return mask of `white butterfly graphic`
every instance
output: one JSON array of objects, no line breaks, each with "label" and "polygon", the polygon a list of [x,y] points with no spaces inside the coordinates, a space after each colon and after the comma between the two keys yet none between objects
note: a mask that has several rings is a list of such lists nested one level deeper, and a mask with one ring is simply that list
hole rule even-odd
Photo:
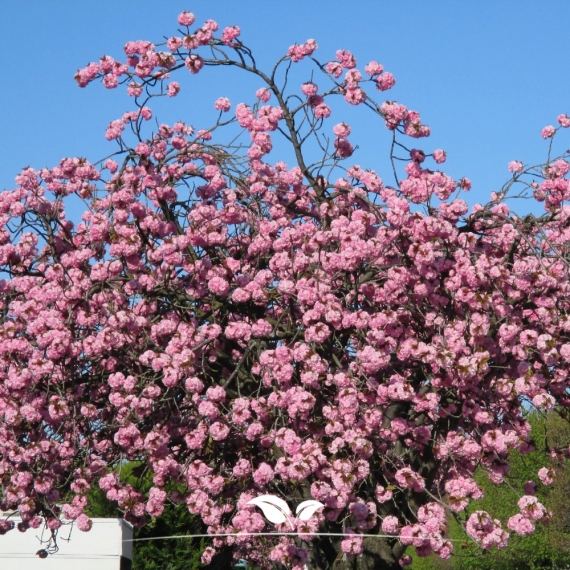
[{"label": "white butterfly graphic", "polygon": [[[252,504],[260,508],[268,521],[274,524],[281,524],[288,521],[293,531],[295,528],[292,519],[292,513],[287,503],[282,499],[273,495],[261,495],[249,501],[247,504]],[[318,509],[325,505],[317,500],[307,500],[302,502],[297,506],[296,513],[296,517],[304,521],[309,520]],[[303,569],[307,570],[306,564]]]},{"label": "white butterfly graphic", "polygon": [[[287,503],[282,499],[273,495],[262,495],[249,501],[247,504],[252,504],[260,508],[268,521],[277,524],[281,524],[285,522],[289,522],[291,528],[295,528],[291,519],[292,513]],[[296,516],[303,521],[309,520],[318,509],[325,505],[317,500],[306,500],[298,505],[296,511]]]}]

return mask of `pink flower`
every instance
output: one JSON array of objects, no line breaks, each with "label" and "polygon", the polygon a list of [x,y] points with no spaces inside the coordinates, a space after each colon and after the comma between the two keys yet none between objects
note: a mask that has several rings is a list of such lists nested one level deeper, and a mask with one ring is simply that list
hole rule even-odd
[{"label": "pink flower", "polygon": [[191,26],[195,21],[195,16],[192,12],[184,11],[178,16],[177,20],[180,25],[185,26]]},{"label": "pink flower", "polygon": [[111,122],[108,127],[105,135],[107,140],[112,140],[118,138],[120,138],[121,134],[125,127],[125,123],[121,120],[117,120]]},{"label": "pink flower", "polygon": [[538,471],[538,475],[541,481],[544,485],[549,485],[553,483],[553,481],[554,471],[550,468],[543,467]]},{"label": "pink flower", "polygon": [[508,163],[508,167],[509,171],[514,173],[518,173],[522,172],[523,168],[523,164],[519,161],[512,161]]},{"label": "pink flower", "polygon": [[254,336],[260,336],[260,337],[268,335],[273,331],[273,327],[267,320],[261,319],[252,324],[251,331]]},{"label": "pink flower", "polygon": [[150,146],[146,143],[142,143],[141,141],[136,147],[134,151],[143,156],[149,156],[151,151]]},{"label": "pink flower", "polygon": [[290,46],[287,52],[287,56],[290,57],[291,61],[296,62],[294,63],[301,61],[305,56],[304,52],[301,46],[300,46],[296,44],[291,46]]},{"label": "pink flower", "polygon": [[314,39],[309,39],[301,46],[305,55],[311,55],[314,51],[318,49],[318,45]]},{"label": "pink flower", "polygon": [[210,291],[216,295],[221,296],[226,296],[229,292],[230,288],[229,284],[226,280],[221,277],[216,276],[212,278],[208,281],[208,287]]},{"label": "pink flower", "polygon": [[296,44],[290,47],[287,52],[287,56],[294,62],[299,62],[307,56],[310,56],[318,47],[314,39],[308,39],[305,43],[300,45]]},{"label": "pink flower", "polygon": [[241,478],[249,476],[251,472],[251,466],[249,461],[245,459],[240,459],[233,468],[233,475],[238,478]]},{"label": "pink flower", "polygon": [[333,127],[333,131],[336,136],[341,138],[345,138],[349,136],[351,132],[351,129],[349,125],[343,122],[338,124]]},{"label": "pink flower", "polygon": [[530,519],[526,517],[521,514],[517,514],[510,518],[507,524],[508,528],[514,531],[518,534],[522,536],[530,535],[534,533],[535,529],[535,525]]},{"label": "pink flower", "polygon": [[391,500],[393,495],[393,491],[388,489],[386,489],[382,486],[381,485],[377,485],[375,493],[375,497],[376,499],[379,503],[383,503],[387,502]]},{"label": "pink flower", "polygon": [[341,549],[347,556],[352,557],[362,553],[363,551],[363,538],[355,533],[353,529],[347,528],[345,532],[346,539],[345,537],[341,542]]},{"label": "pink flower", "polygon": [[103,78],[103,82],[104,86],[108,89],[112,89],[117,87],[118,85],[118,79],[116,75],[112,74],[108,74]]},{"label": "pink flower", "polygon": [[218,24],[215,20],[209,19],[204,24],[203,28],[210,31],[214,32],[218,30],[219,29],[219,25]]},{"label": "pink flower", "polygon": [[393,535],[397,534],[399,527],[399,522],[397,517],[389,515],[385,517],[381,525],[382,531],[388,534]]},{"label": "pink flower", "polygon": [[219,414],[219,409],[210,401],[203,401],[205,400],[199,402],[198,409],[198,413],[202,416],[207,418],[211,420],[215,420]]},{"label": "pink flower", "polygon": [[385,119],[387,128],[393,130],[403,121],[405,121],[408,115],[408,110],[405,106],[395,103],[390,102],[386,102],[381,105],[382,114]]},{"label": "pink flower", "polygon": [[519,499],[518,504],[522,514],[533,519],[538,520],[542,519],[546,513],[545,507],[539,501],[536,496],[529,495],[525,495]]},{"label": "pink flower", "polygon": [[365,66],[365,71],[368,75],[373,76],[380,75],[383,71],[383,66],[377,62],[376,61],[372,61]]},{"label": "pink flower", "polygon": [[326,71],[334,77],[336,78],[340,77],[341,74],[343,69],[341,64],[337,62],[329,62],[326,66]]},{"label": "pink flower", "polygon": [[317,118],[327,118],[331,115],[331,110],[327,105],[323,103],[316,106],[314,110],[315,116]]},{"label": "pink flower", "polygon": [[201,556],[201,563],[207,565],[211,562],[216,553],[216,550],[212,547],[208,546],[204,551]]},{"label": "pink flower", "polygon": [[173,97],[177,95],[180,91],[181,88],[178,82],[173,81],[168,84],[167,89],[167,93],[168,97]]},{"label": "pink flower", "polygon": [[360,72],[356,69],[352,69],[347,71],[344,78],[346,83],[349,87],[357,87],[359,82],[362,80],[362,76]]},{"label": "pink flower", "polygon": [[219,403],[225,401],[227,396],[225,389],[221,386],[213,386],[208,388],[206,392],[206,396],[210,401]]},{"label": "pink flower", "polygon": [[271,466],[264,462],[259,465],[259,467],[254,471],[253,476],[254,481],[258,486],[262,487],[266,486],[268,483],[274,479],[274,472]]},{"label": "pink flower", "polygon": [[481,542],[481,546],[486,549],[494,545],[501,547],[506,546],[509,534],[502,530],[500,522],[496,519],[492,519],[486,511],[476,511],[468,518],[465,529],[468,535],[474,539]]},{"label": "pink flower", "polygon": [[74,78],[77,82],[80,87],[84,87],[95,78],[98,74],[100,69],[99,64],[95,63],[91,63],[86,67],[78,71]]},{"label": "pink flower", "polygon": [[83,532],[88,532],[92,527],[92,522],[88,516],[84,514],[82,514],[77,517],[75,522],[76,522],[78,529]]},{"label": "pink flower", "polygon": [[107,74],[113,71],[114,66],[115,62],[113,58],[108,56],[103,56],[100,60],[99,64],[99,68],[102,73]]},{"label": "pink flower", "polygon": [[143,89],[141,84],[135,82],[131,82],[127,87],[127,91],[128,95],[135,97],[139,97],[142,93],[142,89]]},{"label": "pink flower", "polygon": [[230,100],[226,97],[221,97],[216,100],[214,105],[215,109],[219,110],[223,112],[226,112],[230,110],[231,106]]},{"label": "pink flower", "polygon": [[552,395],[544,393],[535,395],[532,399],[532,404],[538,409],[544,409],[549,410],[554,408],[556,404],[556,401]]},{"label": "pink flower", "polygon": [[191,54],[193,55],[188,56],[185,61],[185,65],[191,74],[196,74],[203,68],[204,62],[202,58],[195,54]]},{"label": "pink flower", "polygon": [[425,482],[423,478],[419,475],[409,468],[403,468],[395,472],[394,476],[398,484],[403,488],[408,488],[412,489],[417,492],[423,491],[425,487]]},{"label": "pink flower", "polygon": [[334,142],[334,146],[336,150],[336,154],[340,157],[345,158],[349,157],[353,154],[354,148],[348,140],[344,138],[337,138]]},{"label": "pink flower", "polygon": [[367,374],[374,374],[388,365],[390,357],[384,352],[376,350],[372,346],[366,345],[363,349],[357,352],[357,357],[360,363],[362,370]]},{"label": "pink flower", "polygon": [[537,342],[538,334],[535,330],[528,329],[521,331],[519,339],[522,346],[529,347],[535,346],[536,342]]},{"label": "pink flower", "polygon": [[209,429],[209,433],[214,441],[222,441],[226,439],[229,435],[230,429],[227,425],[220,422],[214,422]]},{"label": "pink flower", "polygon": [[256,97],[261,101],[265,103],[265,102],[270,101],[269,100],[271,96],[271,92],[269,88],[265,87],[258,89],[255,93]]},{"label": "pink flower", "polygon": [[316,95],[318,91],[318,87],[315,83],[309,82],[305,83],[301,86],[301,91],[308,97],[310,97]]},{"label": "pink flower", "polygon": [[388,72],[386,72],[381,75],[375,79],[377,89],[381,91],[385,91],[391,89],[395,85],[396,81],[393,75]]},{"label": "pink flower", "polygon": [[560,125],[564,128],[566,128],[570,127],[570,116],[569,118],[567,114],[562,114],[558,116],[557,120]]},{"label": "pink flower", "polygon": [[433,152],[433,157],[436,163],[440,164],[445,162],[446,158],[446,152],[442,150],[438,149]]},{"label": "pink flower", "polygon": [[543,139],[552,138],[557,130],[552,126],[550,125],[545,127],[541,130],[541,135]]},{"label": "pink flower", "polygon": [[336,58],[341,64],[345,69],[351,69],[356,67],[356,59],[349,50],[337,50],[336,54]]},{"label": "pink flower", "polygon": [[182,38],[176,37],[172,37],[167,40],[166,44],[169,50],[174,51],[175,51],[184,44]]},{"label": "pink flower", "polygon": [[164,510],[164,504],[166,500],[167,496],[165,491],[156,487],[152,487],[149,492],[149,497],[145,509],[147,513],[154,517],[160,516]]},{"label": "pink flower", "polygon": [[345,99],[349,104],[356,105],[360,104],[366,101],[366,93],[360,88],[358,87],[346,88]]},{"label": "pink flower", "polygon": [[420,163],[424,162],[425,158],[425,154],[423,151],[415,149],[410,150],[410,155],[413,161]]},{"label": "pink flower", "polygon": [[328,326],[323,323],[317,323],[317,324],[308,328],[305,332],[305,341],[308,342],[322,343],[330,336],[331,332]]},{"label": "pink flower", "polygon": [[105,168],[107,168],[111,173],[112,174],[116,172],[118,168],[118,163],[112,159],[108,159],[105,163]]},{"label": "pink flower", "polygon": [[270,552],[269,557],[271,561],[280,563],[289,567],[293,568],[293,570],[301,570],[304,566],[308,557],[307,549],[297,547],[297,546],[286,541],[282,541]]},{"label": "pink flower", "polygon": [[221,38],[224,43],[229,46],[233,45],[235,39],[240,35],[241,31],[239,26],[229,26],[224,29],[222,33]]},{"label": "pink flower", "polygon": [[426,544],[429,539],[429,534],[424,526],[419,524],[412,524],[402,527],[400,534],[400,540],[403,544],[408,545],[412,545],[417,548],[421,548]]}]

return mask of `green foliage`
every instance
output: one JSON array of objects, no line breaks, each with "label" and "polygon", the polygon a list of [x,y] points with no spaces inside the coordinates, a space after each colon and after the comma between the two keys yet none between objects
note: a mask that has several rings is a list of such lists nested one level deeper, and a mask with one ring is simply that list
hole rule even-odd
[{"label": "green foliage", "polygon": [[[494,548],[489,551],[481,551],[465,533],[460,523],[449,516],[449,538],[454,539],[454,554],[448,562],[433,555],[421,559],[411,552],[413,559],[411,570],[532,570],[569,568],[570,561],[570,467],[564,463],[551,459],[548,450],[552,447],[567,447],[570,440],[570,425],[555,412],[546,414],[535,412],[528,415],[536,450],[526,455],[514,450],[510,455],[509,463],[511,470],[502,485],[492,484],[483,470],[477,472],[476,479],[485,492],[484,498],[472,503],[467,514],[463,514],[463,520],[475,510],[485,510],[494,518],[500,519],[505,527],[509,518],[518,512],[517,501],[524,494],[523,485],[530,480],[538,482],[537,498],[553,513],[551,524],[537,523],[535,533],[531,536],[521,537],[512,532],[507,549]],[[550,486],[541,485],[536,474],[544,466],[554,466],[557,474],[554,484]]]},{"label": "green foliage", "polygon": [[[206,546],[203,540],[185,539],[152,540],[135,543],[133,566],[133,570],[197,570],[201,568],[200,557]],[[136,530],[135,537],[140,539],[167,536],[175,536],[199,533],[201,529],[197,527],[196,521],[185,505],[169,505],[161,516],[154,519],[144,527]]]},{"label": "green foliage", "polygon": [[409,568],[412,570],[453,570],[453,560],[443,560],[436,555],[432,554],[426,557],[419,557],[412,551],[405,553],[412,556],[413,562]]},{"label": "green foliage", "polygon": [[91,517],[96,518],[122,518],[122,513],[118,508],[116,503],[107,499],[105,492],[101,490],[98,486],[92,486],[88,493],[88,505],[86,509],[86,514]]},{"label": "green foliage", "polygon": [[[532,426],[532,435],[537,450],[525,455],[515,450],[510,455],[509,463],[511,470],[502,485],[493,485],[482,471],[477,474],[478,483],[483,487],[485,494],[484,498],[471,504],[470,511],[485,510],[505,524],[510,517],[518,512],[517,499],[524,494],[523,486],[528,480],[538,481],[537,472],[542,467],[552,465],[553,462],[548,453],[548,447],[556,444],[555,439],[568,438],[570,431],[568,424],[555,413],[545,414],[534,412],[528,418]],[[454,561],[454,570],[530,570],[564,568],[570,564],[570,551],[559,548],[559,543],[565,531],[554,518],[551,524],[537,523],[535,533],[531,536],[521,537],[511,532],[508,548],[502,549],[495,549],[482,553],[473,547],[463,548],[463,556],[457,556]],[[538,482],[537,497],[549,510],[553,510],[553,501],[557,495],[568,506],[570,495],[568,488],[562,498],[556,491],[557,485],[545,486]],[[454,538],[461,538],[465,536],[459,524],[455,523],[451,533]],[[563,464],[556,465],[559,476],[563,478],[568,468]]]},{"label": "green foliage", "polygon": [[[151,520],[142,528],[134,530],[134,539],[153,539],[133,543],[133,570],[197,570],[203,566],[200,562],[201,554],[207,546],[204,540],[183,538],[175,539],[156,540],[157,537],[189,535],[203,533],[203,529],[199,522],[189,512],[186,505],[179,505],[171,504],[166,506],[162,515]],[[93,486],[88,493],[88,507],[85,512],[91,517],[108,518],[121,518],[122,514],[116,503],[107,499],[106,494],[97,486]],[[133,484],[137,482],[140,486],[145,486],[145,482],[135,481],[136,477],[133,473],[137,468],[136,464],[123,465],[121,471],[121,477]]]}]

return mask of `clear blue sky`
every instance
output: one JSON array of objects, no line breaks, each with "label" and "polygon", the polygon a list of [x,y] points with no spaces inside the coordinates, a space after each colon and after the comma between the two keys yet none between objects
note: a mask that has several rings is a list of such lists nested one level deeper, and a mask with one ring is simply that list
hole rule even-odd
[{"label": "clear blue sky", "polygon": [[[440,147],[448,151],[447,172],[454,177],[468,176],[474,183],[469,202],[486,201],[491,191],[498,189],[508,176],[507,161],[540,162],[546,155],[547,143],[540,138],[541,127],[554,123],[559,113],[570,113],[570,72],[568,66],[568,26],[570,22],[570,1],[451,1],[291,0],[190,2],[141,0],[51,1],[24,0],[0,2],[0,46],[5,58],[0,86],[2,147],[0,154],[0,188],[14,188],[14,177],[23,166],[55,166],[63,156],[84,156],[95,162],[114,148],[103,137],[108,122],[134,107],[122,88],[110,92],[95,84],[80,90],[72,79],[77,69],[105,54],[121,58],[125,40],[147,39],[155,42],[176,32],[176,15],[185,8],[195,13],[199,22],[212,17],[223,26],[237,24],[242,28],[242,40],[252,48],[262,66],[268,66],[292,44],[314,37],[320,46],[316,56],[325,61],[332,59],[337,48],[349,49],[358,57],[360,67],[375,58],[396,76],[397,84],[386,96],[420,112],[424,122],[432,127],[432,136],[414,144],[428,152]],[[162,120],[183,119],[196,126],[206,126],[213,116],[212,103],[219,95],[229,96],[234,104],[254,95],[231,74],[225,84],[221,75],[205,70],[171,103]],[[385,162],[389,138],[381,121],[358,123],[355,141],[362,149],[355,161],[390,181],[390,173]],[[570,129],[560,137],[559,150],[570,148]],[[340,119],[352,121],[350,109]]]}]

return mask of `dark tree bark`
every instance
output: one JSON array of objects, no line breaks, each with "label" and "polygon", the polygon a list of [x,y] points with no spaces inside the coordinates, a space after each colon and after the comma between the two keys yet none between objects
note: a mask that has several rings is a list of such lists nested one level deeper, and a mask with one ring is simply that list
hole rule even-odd
[{"label": "dark tree bark", "polygon": [[398,561],[407,548],[400,543],[389,539],[368,537],[363,540],[364,552],[360,555],[352,558],[346,557],[340,548],[340,539],[332,544],[328,540],[326,546],[321,542],[315,543],[309,555],[309,562],[306,566],[311,570],[393,570],[400,569]]},{"label": "dark tree bark", "polygon": [[[364,546],[364,553],[352,558],[345,557],[340,548],[340,540],[331,541],[328,537],[319,537],[312,541],[307,564],[308,570],[400,570],[398,561],[404,554],[407,547],[398,542],[382,538],[365,538],[363,542]],[[206,566],[204,570],[230,570],[235,564],[232,555],[231,548],[225,548],[213,558],[210,564]],[[275,570],[284,570],[284,566],[276,563]]]}]

